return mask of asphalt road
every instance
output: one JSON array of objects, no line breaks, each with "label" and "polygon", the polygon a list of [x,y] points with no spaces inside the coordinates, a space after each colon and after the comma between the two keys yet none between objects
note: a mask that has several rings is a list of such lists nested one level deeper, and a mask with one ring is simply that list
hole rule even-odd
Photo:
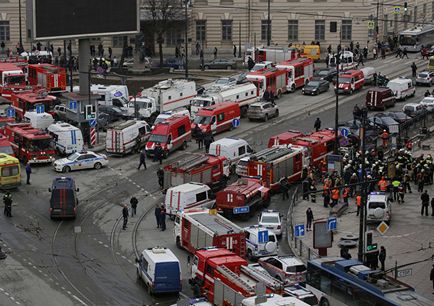
[{"label": "asphalt road", "polygon": [[[58,176],[50,166],[34,166],[30,187],[24,184],[14,193],[13,219],[0,218],[0,245],[8,254],[8,258],[0,263],[0,305],[138,305],[142,304],[167,305],[176,301],[177,296],[149,296],[143,284],[137,281],[134,263],[135,255],[146,247],[166,246],[172,249],[183,262],[183,278],[188,279],[188,268],[186,264],[187,252],[176,249],[170,220],[167,232],[160,232],[155,229],[152,211],[156,204],[164,200],[158,189],[156,173],[159,166],[148,161],[148,170],[137,171],[138,155],[132,155],[122,158],[110,158],[110,166],[97,171],[91,170],[71,173],[80,189],[79,196],[79,215],[75,221],[51,221],[48,214],[49,188],[53,177]],[[243,121],[239,128],[216,137],[236,136],[244,138],[257,150],[264,148],[269,137],[289,129],[312,131],[315,117],[321,117],[323,127],[334,127],[334,96],[332,90],[318,96],[303,96],[300,91],[283,96],[277,103],[280,109],[280,117],[265,123]],[[399,60],[393,57],[369,63],[387,76],[409,75],[411,60]],[[340,97],[340,121],[352,119],[353,104],[363,105],[367,88],[353,95]],[[126,232],[121,229],[121,203],[127,203],[134,194],[139,200],[138,216],[130,219]],[[272,207],[285,213],[286,208],[277,194],[272,200]],[[418,89],[415,97],[407,101],[419,101],[426,89]],[[169,157],[167,163],[181,157],[184,152],[176,152]],[[256,223],[256,217],[246,222],[235,221],[243,226]],[[187,150],[192,152],[198,148],[192,142]],[[281,249],[282,254],[289,251],[283,242]],[[184,281],[185,294],[189,295],[188,284]],[[400,109],[404,103],[400,101],[394,109]],[[416,63],[419,67],[422,63],[419,55]]]}]

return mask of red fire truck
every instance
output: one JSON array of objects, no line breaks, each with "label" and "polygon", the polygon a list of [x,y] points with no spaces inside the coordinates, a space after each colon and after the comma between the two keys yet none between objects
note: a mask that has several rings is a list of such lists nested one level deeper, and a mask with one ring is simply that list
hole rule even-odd
[{"label": "red fire truck", "polygon": [[25,74],[21,68],[17,64],[11,63],[0,63],[0,95],[7,97],[11,96],[12,92],[17,91],[24,90],[26,87],[26,78]]},{"label": "red fire truck", "polygon": [[45,89],[40,89],[36,91],[23,91],[25,92],[12,93],[11,99],[12,101],[12,106],[15,110],[16,118],[20,120],[23,119],[24,115],[26,111],[34,110],[36,109],[36,105],[40,104],[44,105],[45,112],[50,112],[54,107],[56,101],[56,97],[49,95]]},{"label": "red fire truck", "polygon": [[214,190],[220,189],[226,185],[227,178],[229,175],[229,163],[226,157],[222,156],[214,156],[203,154],[193,154],[193,153],[177,159],[177,161],[164,167],[164,189],[175,186],[191,182],[196,182],[208,185]]},{"label": "red fire truck", "polygon": [[243,258],[246,254],[246,242],[244,230],[240,227],[222,216],[216,213],[216,210],[200,209],[191,209],[185,210],[177,215],[175,219],[174,232],[176,244],[179,248],[183,248],[193,254],[198,250],[202,248],[214,246],[216,247],[225,248],[234,252]]},{"label": "red fire truck", "polygon": [[8,138],[5,136],[1,134],[0,135],[0,153],[4,153],[15,157],[15,154],[13,150],[10,142]]},{"label": "red fire truck", "polygon": [[312,59],[306,58],[300,58],[292,60],[284,61],[275,66],[277,69],[287,71],[287,90],[293,92],[298,88],[300,88],[307,84],[313,77],[314,63]]},{"label": "red fire truck", "polygon": [[287,91],[287,83],[288,83],[286,71],[282,70],[278,70],[277,68],[272,68],[251,72],[246,75],[247,80],[253,83],[257,88],[257,96],[261,98],[269,86],[270,87],[277,99],[278,98]]},{"label": "red fire truck", "polygon": [[10,124],[7,124],[5,128],[5,134],[9,139],[16,157],[25,163],[28,161],[31,163],[50,163],[54,161],[56,152],[50,146],[52,139],[50,135],[40,130],[34,128],[28,123],[14,123]]},{"label": "red fire truck", "polygon": [[298,50],[294,48],[290,48],[286,49],[278,47],[274,48],[270,47],[255,48],[257,49],[250,48],[246,50],[245,55],[244,61],[247,63],[249,56],[256,62],[270,61],[276,63],[286,60],[290,60],[298,58],[299,54]]},{"label": "red fire truck", "polygon": [[217,209],[222,210],[224,215],[228,217],[235,215],[248,216],[252,216],[257,209],[264,207],[268,207],[270,200],[270,192],[269,188],[262,186],[261,181],[257,179],[249,178],[240,178],[239,180],[216,193],[216,203]]},{"label": "red fire truck", "polygon": [[335,135],[334,131],[330,130],[320,130],[322,131],[315,132],[305,135],[297,131],[293,131],[285,132],[275,136],[273,136],[269,139],[268,146],[270,148],[274,146],[284,145],[288,145],[288,144],[306,148],[306,152],[308,159],[308,164],[318,165],[329,154],[333,151],[335,144]]},{"label": "red fire truck", "polygon": [[202,250],[198,250],[195,254],[192,267],[192,277],[190,282],[200,284],[202,292],[213,305],[231,306],[240,305],[242,301],[247,297],[251,297],[257,294],[256,287],[258,283],[264,284],[266,288],[266,293],[278,293],[283,291],[283,284],[279,281],[275,279],[261,269],[256,268],[252,265],[248,265],[245,260],[231,252],[223,249],[212,248]]},{"label": "red fire truck", "polygon": [[297,146],[279,146],[277,147],[269,148],[254,154],[250,158],[247,164],[247,175],[250,177],[256,177],[262,179],[265,186],[275,190],[279,188],[279,183],[282,178],[286,177],[291,182],[295,182],[301,178],[303,167],[306,163],[304,157],[305,149]]},{"label": "red fire truck", "polygon": [[51,93],[57,93],[66,91],[67,83],[67,77],[65,68],[60,67],[50,64],[32,64],[28,66],[28,81],[30,85],[41,86]]}]

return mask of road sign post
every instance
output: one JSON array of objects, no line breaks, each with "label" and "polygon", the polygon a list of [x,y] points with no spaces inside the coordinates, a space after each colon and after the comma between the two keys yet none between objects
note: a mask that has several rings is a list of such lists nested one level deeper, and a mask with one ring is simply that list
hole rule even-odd
[{"label": "road sign post", "polygon": [[342,128],[341,131],[341,135],[346,138],[348,137],[350,132],[349,129],[345,128]]},{"label": "road sign post", "polygon": [[234,120],[233,118],[232,124],[234,128],[236,128],[240,126],[240,120],[236,118]]},{"label": "road sign post", "polygon": [[327,223],[327,229],[330,231],[335,231],[337,228],[337,218],[333,217],[329,217],[331,218],[328,218]]},{"label": "road sign post", "polygon": [[294,229],[294,233],[296,237],[300,237],[305,235],[305,225],[303,224],[297,224],[299,225],[295,225]]},{"label": "road sign post", "polygon": [[268,230],[264,230],[266,231],[259,231],[258,234],[258,243],[267,243],[269,241]]},{"label": "road sign post", "polygon": [[233,208],[233,214],[242,214],[249,213],[250,211],[250,207],[248,206],[243,206],[241,207],[237,207]]},{"label": "road sign post", "polygon": [[8,107],[6,113],[7,113],[7,117],[12,118],[16,117],[15,116],[15,109],[12,107]]},{"label": "road sign post", "polygon": [[43,113],[45,112],[45,108],[44,104],[39,104],[35,105],[35,107],[36,113],[41,114],[39,113]]}]

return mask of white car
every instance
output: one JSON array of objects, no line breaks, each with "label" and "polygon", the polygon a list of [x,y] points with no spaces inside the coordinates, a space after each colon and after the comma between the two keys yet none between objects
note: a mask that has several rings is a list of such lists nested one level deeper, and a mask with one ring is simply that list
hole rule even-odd
[{"label": "white car", "polygon": [[102,154],[98,154],[94,152],[89,151],[77,152],[65,158],[59,159],[53,162],[53,166],[56,172],[62,172],[66,173],[74,170],[89,169],[93,168],[95,169],[99,169],[108,164],[108,160],[106,155]]},{"label": "white car", "polygon": [[422,105],[430,112],[434,111],[434,97],[432,96],[428,96],[430,97],[426,97],[419,103]]},{"label": "white car", "polygon": [[264,257],[259,259],[258,262],[270,275],[284,283],[287,284],[293,285],[297,283],[302,283],[306,281],[306,268],[301,260],[294,256],[274,256],[270,257]]},{"label": "white car", "polygon": [[237,79],[234,77],[221,77],[214,82],[213,86],[221,88],[225,88],[230,87],[237,84]]},{"label": "white car", "polygon": [[246,241],[247,257],[252,260],[262,256],[268,256],[277,255],[279,250],[276,235],[270,230],[268,230],[263,227],[259,225],[253,225],[245,228]]},{"label": "white car", "polygon": [[276,236],[280,237],[282,234],[282,221],[280,213],[276,211],[270,210],[266,210],[261,213],[259,217],[259,222],[258,224],[273,232]]}]

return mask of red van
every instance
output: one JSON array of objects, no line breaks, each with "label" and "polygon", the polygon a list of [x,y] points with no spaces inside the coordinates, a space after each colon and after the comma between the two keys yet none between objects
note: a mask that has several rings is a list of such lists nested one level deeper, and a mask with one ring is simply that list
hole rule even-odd
[{"label": "red van", "polygon": [[[348,70],[339,74],[339,84],[338,93],[346,93],[353,94],[353,92],[362,88],[365,82],[364,75],[362,71],[360,70]],[[336,82],[335,84],[335,89],[336,87]]]},{"label": "red van", "polygon": [[366,107],[371,110],[372,109],[379,109],[384,111],[387,107],[393,107],[395,104],[395,97],[393,92],[390,88],[386,87],[376,87],[372,89],[371,89],[367,92],[366,99]]},{"label": "red van", "polygon": [[207,133],[212,132],[212,134],[216,134],[233,128],[238,126],[240,121],[240,108],[238,103],[220,103],[211,106],[200,109],[191,125],[193,132],[197,125],[198,125],[202,132],[203,133]]},{"label": "red van", "polygon": [[165,159],[169,153],[179,148],[185,149],[187,146],[187,142],[191,140],[191,127],[190,118],[187,116],[174,116],[163,121],[155,125],[152,131],[148,141],[146,144],[146,154],[150,156],[154,155],[154,150],[157,143],[160,144],[163,150]]}]

